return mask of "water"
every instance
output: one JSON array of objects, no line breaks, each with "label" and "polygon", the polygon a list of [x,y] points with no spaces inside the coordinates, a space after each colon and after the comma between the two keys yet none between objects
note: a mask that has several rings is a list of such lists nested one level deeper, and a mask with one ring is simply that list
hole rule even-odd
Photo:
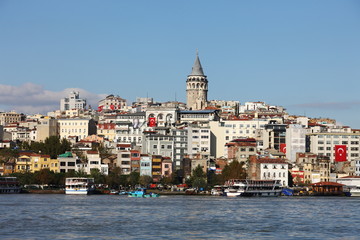
[{"label": "water", "polygon": [[360,198],[332,197],[290,197],[268,198],[234,198],[203,196],[162,196],[158,198],[129,198],[125,196],[103,195],[77,196],[56,194],[50,195],[22,194],[14,195],[0,195],[0,239],[7,239],[241,239],[360,239],[360,211],[359,206]]}]

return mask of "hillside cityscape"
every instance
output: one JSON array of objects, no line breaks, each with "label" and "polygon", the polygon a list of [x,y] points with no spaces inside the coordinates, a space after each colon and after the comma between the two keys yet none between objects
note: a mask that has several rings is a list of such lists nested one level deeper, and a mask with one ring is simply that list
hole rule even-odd
[{"label": "hillside cityscape", "polygon": [[[18,176],[22,173],[34,173],[44,171],[64,174],[68,176],[75,175],[120,176],[136,175],[148,179],[148,183],[162,183],[191,184],[201,186],[209,183],[222,184],[227,180],[236,178],[266,180],[279,180],[284,188],[293,185],[307,185],[322,182],[336,182],[339,178],[360,176],[360,130],[338,124],[335,119],[290,115],[282,106],[274,106],[262,101],[241,103],[238,101],[208,100],[208,90],[213,91],[197,54],[190,75],[184,77],[184,90],[186,90],[186,103],[176,101],[158,102],[148,97],[139,97],[132,104],[114,93],[99,101],[96,108],[88,106],[86,99],[81,98],[81,92],[73,91],[59,101],[59,109],[44,115],[29,115],[13,112],[0,112],[0,175],[5,176]],[[207,179],[203,182],[197,184],[188,180],[200,169]],[[216,180],[209,180],[209,176],[222,176]],[[230,172],[224,177],[224,169],[229,170],[230,165]],[[98,184],[105,180],[98,179]]]}]

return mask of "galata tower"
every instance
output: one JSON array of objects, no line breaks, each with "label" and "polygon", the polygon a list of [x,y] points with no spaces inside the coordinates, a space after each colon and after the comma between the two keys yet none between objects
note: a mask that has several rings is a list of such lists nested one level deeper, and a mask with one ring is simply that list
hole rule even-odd
[{"label": "galata tower", "polygon": [[199,59],[198,53],[197,52],[195,61],[190,75],[188,75],[186,83],[187,85],[186,92],[187,90],[187,108],[193,110],[199,110],[204,109],[207,105],[207,101],[208,83],[207,76],[205,76]]}]

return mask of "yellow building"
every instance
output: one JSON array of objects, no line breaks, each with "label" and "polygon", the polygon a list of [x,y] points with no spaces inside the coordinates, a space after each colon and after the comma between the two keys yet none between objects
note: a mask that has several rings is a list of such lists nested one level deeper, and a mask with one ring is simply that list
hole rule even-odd
[{"label": "yellow building", "polygon": [[161,155],[153,155],[152,158],[152,175],[155,182],[159,181],[161,179],[162,171],[162,159],[163,159]]},{"label": "yellow building", "polygon": [[59,164],[57,159],[50,159],[50,155],[44,155],[32,153],[28,153],[24,154],[21,154],[19,158],[16,161],[15,172],[23,172],[27,171],[33,173],[37,171],[39,171],[43,169],[49,169],[50,171],[59,172]]}]

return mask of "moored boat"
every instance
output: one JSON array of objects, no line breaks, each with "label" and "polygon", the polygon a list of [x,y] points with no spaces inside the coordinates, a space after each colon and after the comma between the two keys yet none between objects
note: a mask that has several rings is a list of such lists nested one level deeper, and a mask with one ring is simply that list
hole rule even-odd
[{"label": "moored boat", "polygon": [[95,189],[94,178],[66,178],[65,183],[66,188],[65,189],[65,193],[68,194],[81,195],[85,195],[94,193]]},{"label": "moored boat", "polygon": [[19,182],[18,182],[16,177],[0,177],[0,193],[19,193],[21,192],[21,188]]},{"label": "moored boat", "polygon": [[131,197],[140,197],[144,198],[155,197],[159,197],[159,194],[153,193],[148,193],[146,192],[146,188],[140,188],[136,190],[128,193],[128,196]]},{"label": "moored boat", "polygon": [[282,187],[280,180],[252,180],[246,179],[242,180],[238,179],[231,179],[233,180],[228,180],[225,184],[227,187],[224,192],[227,196],[233,196],[250,197],[254,196],[263,197],[272,197],[281,195]]}]

